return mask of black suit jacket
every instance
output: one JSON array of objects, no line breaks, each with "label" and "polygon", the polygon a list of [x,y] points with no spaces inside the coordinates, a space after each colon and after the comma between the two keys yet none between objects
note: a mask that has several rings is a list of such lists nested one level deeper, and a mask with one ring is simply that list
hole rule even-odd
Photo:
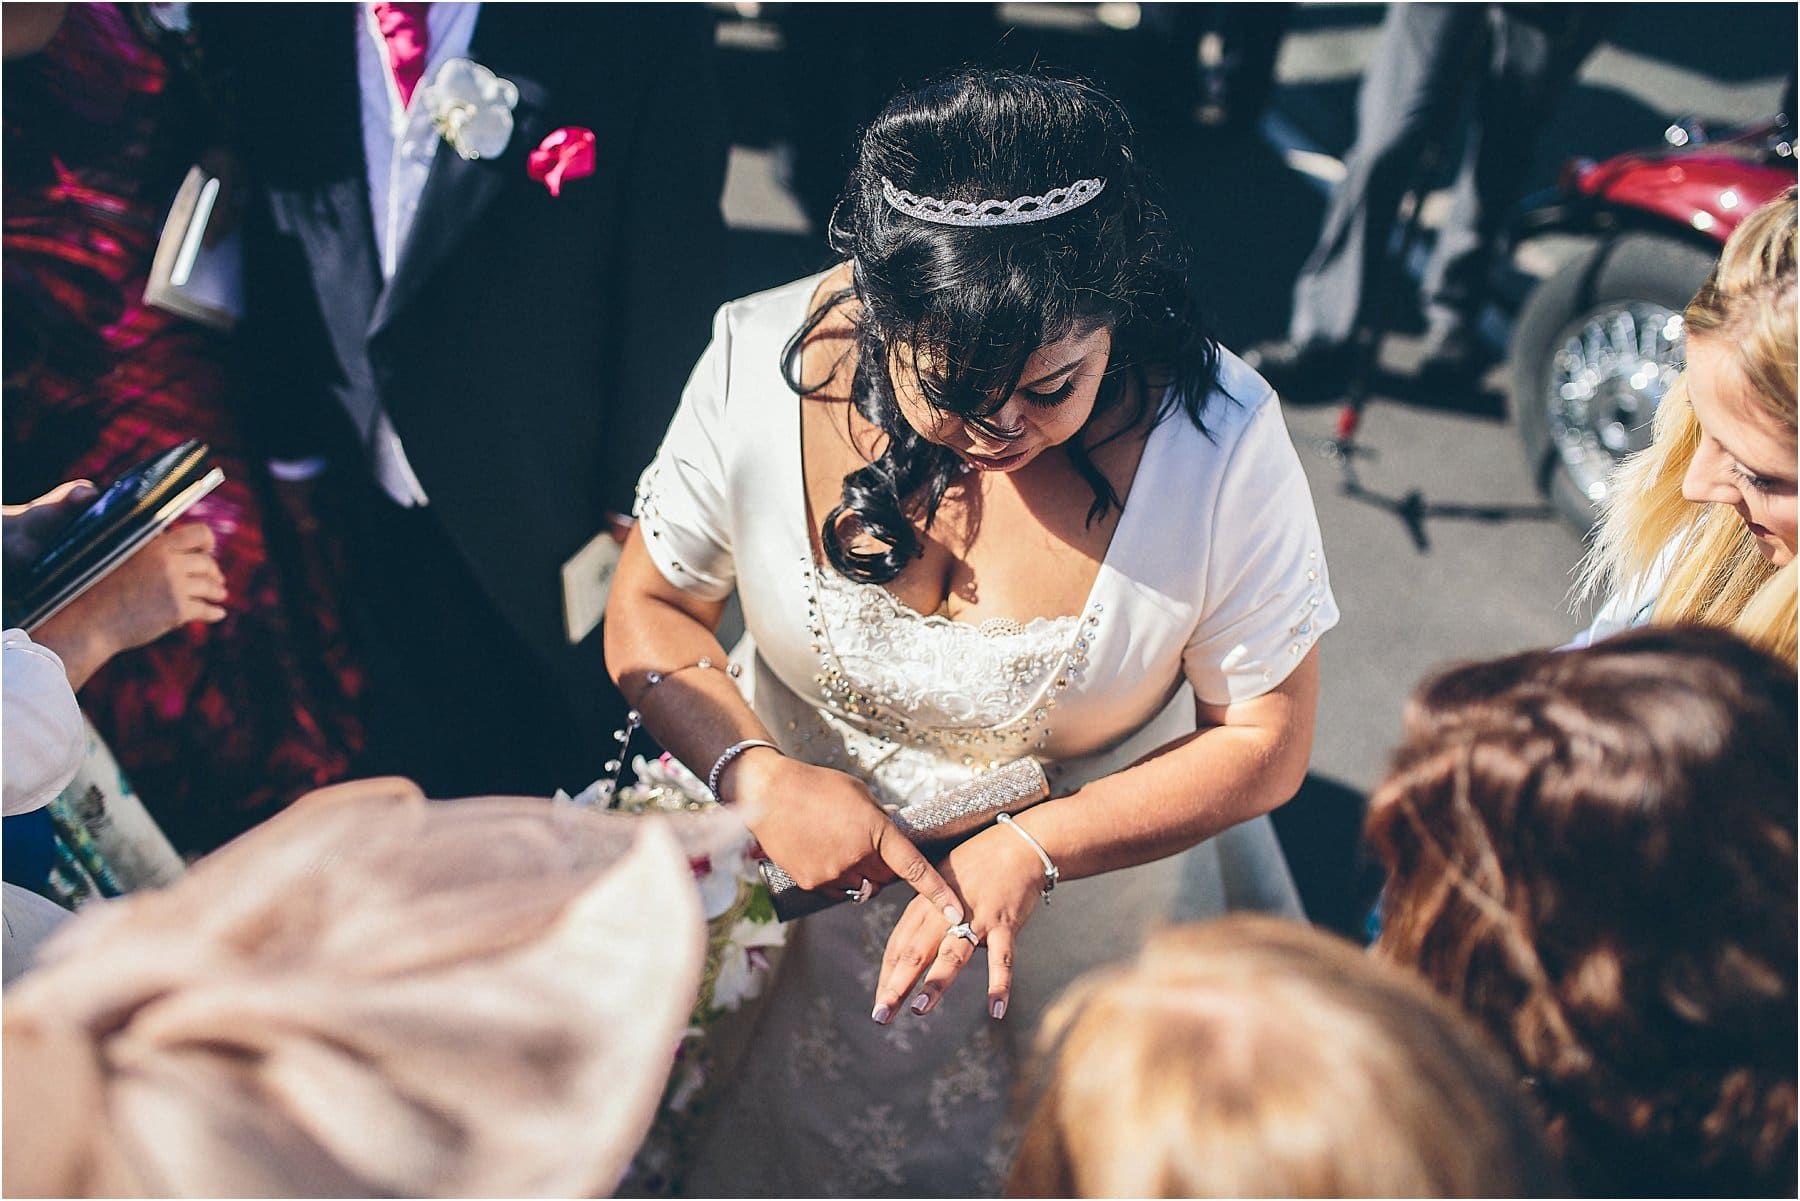
[{"label": "black suit jacket", "polygon": [[[598,659],[598,632],[575,654],[564,636],[560,565],[603,529],[607,511],[628,512],[636,477],[655,450],[722,297],[723,226],[719,211],[727,146],[713,65],[711,21],[698,5],[485,4],[467,56],[518,86],[514,132],[501,156],[470,162],[440,144],[393,279],[382,286],[366,183],[355,53],[361,8],[355,4],[195,6],[198,34],[237,97],[240,137],[258,192],[247,224],[248,330],[261,388],[248,403],[275,457],[327,453],[340,468],[368,472],[344,399],[373,393],[392,420],[435,514],[496,607],[586,705]],[[559,198],[527,175],[527,157],[546,135],[561,126],[588,127],[598,138],[594,175],[564,182]]]}]

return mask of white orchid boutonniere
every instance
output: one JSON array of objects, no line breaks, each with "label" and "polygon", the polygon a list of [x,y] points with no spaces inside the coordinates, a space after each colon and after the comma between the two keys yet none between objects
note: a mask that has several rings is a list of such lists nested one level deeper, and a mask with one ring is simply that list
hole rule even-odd
[{"label": "white orchid boutonniere", "polygon": [[514,129],[513,111],[519,100],[518,86],[467,58],[453,58],[443,62],[426,88],[424,98],[440,136],[465,161],[496,157],[504,151]]}]

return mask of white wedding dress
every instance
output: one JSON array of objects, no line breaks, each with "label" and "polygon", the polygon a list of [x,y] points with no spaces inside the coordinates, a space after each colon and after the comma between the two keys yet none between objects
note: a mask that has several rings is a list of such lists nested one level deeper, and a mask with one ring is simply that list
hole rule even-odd
[{"label": "white wedding dress", "polygon": [[[786,753],[858,775],[888,804],[915,801],[1025,754],[1037,755],[1061,795],[1195,729],[1194,696],[1219,704],[1255,697],[1280,682],[1337,618],[1306,482],[1267,384],[1228,354],[1204,434],[1179,414],[1153,430],[1097,580],[1081,613],[979,626],[913,612],[879,585],[856,584],[811,560],[800,453],[800,402],[780,376],[780,355],[818,285],[817,276],[724,307],[660,452],[640,483],[638,512],[652,556],[670,582],[709,600],[738,591],[748,633],[733,653],[748,700]],[[1020,933],[1012,1005],[1004,1022],[987,1018],[983,953],[926,1018],[903,1011],[885,1028],[869,1020],[882,948],[910,892],[893,886],[865,906],[844,905],[802,920],[791,934],[760,1024],[734,1066],[686,1173],[684,1191],[693,1196],[968,1196],[997,1193],[1014,1149],[1007,1120],[1016,1077],[1044,1008],[1080,972],[1129,954],[1152,925],[1251,907],[1299,916],[1298,898],[1266,817],[1236,827],[1177,857],[1062,885]]]}]

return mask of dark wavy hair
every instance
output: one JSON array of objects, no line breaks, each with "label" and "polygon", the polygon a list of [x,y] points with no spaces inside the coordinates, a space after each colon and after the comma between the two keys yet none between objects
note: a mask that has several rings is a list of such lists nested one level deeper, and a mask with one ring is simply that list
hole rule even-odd
[{"label": "dark wavy hair", "polygon": [[1422,684],[1408,708],[1404,741],[1389,777],[1371,799],[1366,836],[1390,872],[1377,952],[1415,968],[1489,1027],[1531,1083],[1576,1187],[1594,1195],[1793,1195],[1796,1166],[1796,679],[1786,664],[1715,628],[1673,626],[1639,630],[1580,651],[1530,653],[1454,669]]},{"label": "dark wavy hair", "polygon": [[[1016,388],[1030,354],[1046,343],[1108,325],[1113,349],[1094,407],[1096,417],[1135,397],[1132,429],[1154,408],[1153,422],[1163,421],[1179,408],[1204,431],[1203,411],[1217,374],[1218,347],[1202,326],[1190,284],[1187,253],[1138,162],[1130,120],[1117,102],[1087,83],[1032,73],[971,69],[896,96],[863,132],[852,174],[830,220],[829,245],[852,264],[853,286],[832,295],[792,338],[782,356],[786,380],[802,396],[823,384],[802,379],[802,345],[829,313],[849,304],[855,323],[855,372],[850,396],[858,411],[886,436],[877,460],[845,476],[842,501],[823,521],[820,540],[833,567],[857,582],[891,581],[922,549],[914,521],[928,529],[960,464],[953,453],[922,438],[901,415],[888,372],[890,350],[910,354],[926,399],[940,412],[979,425]],[[896,211],[883,197],[883,179],[916,194],[965,201],[1033,195],[1095,176],[1106,181],[1101,195],[1079,208],[1036,223],[974,229],[934,223]],[[1090,523],[1122,503],[1078,435],[1063,450],[1094,494]],[[848,517],[855,536],[839,537]]]}]

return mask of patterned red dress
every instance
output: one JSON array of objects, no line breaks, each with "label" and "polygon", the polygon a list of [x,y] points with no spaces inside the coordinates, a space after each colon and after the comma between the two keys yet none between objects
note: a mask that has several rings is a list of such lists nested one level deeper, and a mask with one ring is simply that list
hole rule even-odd
[{"label": "patterned red dress", "polygon": [[70,5],[62,27],[40,55],[8,63],[4,81],[4,492],[9,504],[28,500],[67,478],[87,477],[101,484],[152,453],[192,436],[208,442],[227,481],[193,511],[215,531],[230,597],[224,622],[179,630],[148,647],[118,656],[81,691],[82,706],[112,748],[142,799],[178,848],[189,854],[209,850],[280,808],[302,791],[346,777],[363,738],[356,707],[362,676],[349,655],[333,600],[297,566],[317,551],[282,516],[259,458],[249,451],[234,413],[229,339],[141,302],[163,214],[181,176],[205,146],[194,98],[126,12],[113,4]]}]

